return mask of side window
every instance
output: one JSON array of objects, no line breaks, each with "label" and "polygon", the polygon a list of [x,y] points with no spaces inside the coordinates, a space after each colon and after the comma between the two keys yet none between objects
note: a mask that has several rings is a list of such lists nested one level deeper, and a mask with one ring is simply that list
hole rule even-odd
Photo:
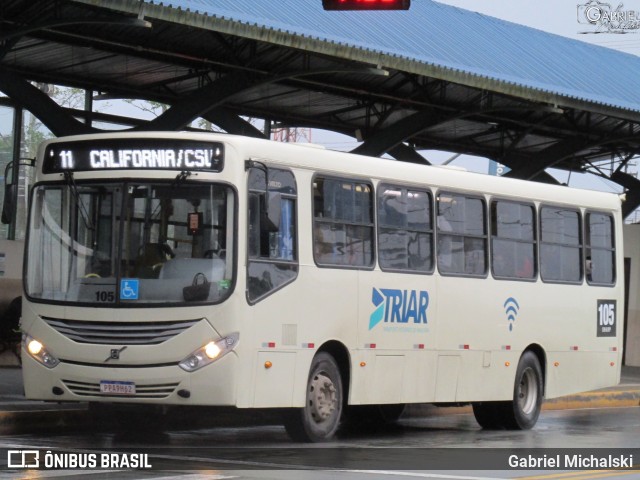
[{"label": "side window", "polygon": [[432,198],[429,192],[388,185],[383,185],[378,188],[378,239],[379,261],[382,270],[397,270],[427,273],[433,271],[433,237],[432,214]]},{"label": "side window", "polygon": [[579,283],[582,278],[582,246],[580,213],[575,210],[570,210],[557,207],[544,206],[540,210],[540,229],[541,233],[540,244],[540,272],[543,280],[548,282],[571,283]]},{"label": "side window", "polygon": [[483,199],[459,194],[440,192],[438,196],[437,228],[438,234],[437,246],[438,266],[440,272],[446,274],[452,274],[482,276],[486,274],[487,244],[486,217],[486,209]]},{"label": "side window", "polygon": [[248,223],[248,301],[253,303],[297,278],[298,269],[296,213],[297,190],[294,175],[290,171],[269,168],[269,185],[268,190],[265,175],[266,169],[254,168],[249,170]]},{"label": "side window", "polygon": [[318,176],[314,180],[314,229],[313,238],[314,258],[317,265],[372,268],[374,260],[373,246],[374,242],[373,199],[373,189],[371,184],[347,179],[327,178]]},{"label": "side window", "polygon": [[492,272],[494,277],[498,278],[521,279],[534,279],[536,275],[536,255],[535,210],[533,206],[509,201],[498,200],[491,203],[491,234]]},{"label": "side window", "polygon": [[588,213],[586,216],[586,249],[585,272],[588,283],[600,285],[613,285],[616,279],[615,262],[614,221],[611,215],[599,213]]}]

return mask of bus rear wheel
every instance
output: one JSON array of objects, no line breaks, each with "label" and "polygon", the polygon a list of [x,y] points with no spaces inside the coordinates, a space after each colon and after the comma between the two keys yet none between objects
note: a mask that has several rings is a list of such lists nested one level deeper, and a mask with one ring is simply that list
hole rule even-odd
[{"label": "bus rear wheel", "polygon": [[489,402],[477,403],[473,405],[474,416],[479,424],[486,429],[493,429],[502,428],[516,430],[524,430],[531,429],[536,423],[540,413],[543,397],[543,376],[539,360],[533,352],[527,351],[521,357],[517,368],[513,393],[513,400],[506,402]]},{"label": "bus rear wheel", "polygon": [[314,357],[309,374],[306,391],[305,406],[287,413],[285,420],[285,428],[290,436],[296,441],[313,442],[321,442],[329,440],[333,437],[339,428],[343,410],[343,389],[342,380],[339,368],[334,358],[329,353],[321,352]]}]

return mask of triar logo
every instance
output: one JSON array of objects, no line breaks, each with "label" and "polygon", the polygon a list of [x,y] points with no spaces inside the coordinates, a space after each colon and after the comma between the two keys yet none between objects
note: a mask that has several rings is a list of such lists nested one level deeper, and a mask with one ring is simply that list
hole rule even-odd
[{"label": "triar logo", "polygon": [[427,310],[429,303],[429,293],[426,291],[391,289],[380,289],[372,288],[372,303],[377,307],[370,317],[369,330],[373,329],[377,325],[383,321],[387,323],[407,324],[411,321],[415,324],[427,324]]}]

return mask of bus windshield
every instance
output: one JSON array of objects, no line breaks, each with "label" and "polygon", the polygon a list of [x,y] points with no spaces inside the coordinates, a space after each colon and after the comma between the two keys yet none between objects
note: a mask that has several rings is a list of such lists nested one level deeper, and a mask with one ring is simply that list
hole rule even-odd
[{"label": "bus windshield", "polygon": [[30,225],[25,283],[27,295],[34,300],[89,304],[117,304],[121,306],[220,302],[228,295],[234,282],[233,255],[234,194],[232,189],[223,185],[181,182],[75,183],[71,177],[66,183],[40,184],[34,188]]}]

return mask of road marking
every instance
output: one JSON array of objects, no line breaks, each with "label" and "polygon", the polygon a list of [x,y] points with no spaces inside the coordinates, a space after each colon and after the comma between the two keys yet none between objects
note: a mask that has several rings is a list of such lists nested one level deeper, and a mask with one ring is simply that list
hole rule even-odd
[{"label": "road marking", "polygon": [[[80,469],[74,470],[53,470],[49,471],[45,469],[38,469],[32,470],[26,469],[24,470],[20,470],[20,478],[25,480],[45,478],[68,477],[77,475],[105,474],[126,472],[128,470],[105,470],[101,469],[89,470]],[[16,478],[15,476],[10,478]]]},{"label": "road marking", "polygon": [[351,473],[374,474],[380,475],[401,476],[421,478],[434,478],[452,480],[503,480],[503,477],[484,477],[470,476],[456,475],[432,473],[406,472],[398,471],[372,470],[335,470],[340,472]]},{"label": "road marking", "polygon": [[[34,480],[43,478],[70,477],[76,475],[107,474],[114,473],[132,472],[129,470],[116,470],[94,469],[79,469],[77,470],[58,470],[54,471],[38,470],[22,471],[20,479],[29,480]],[[148,476],[149,480],[174,480],[178,479],[193,480],[225,480],[239,478],[236,476],[221,475],[215,474],[186,473],[176,473],[175,475],[158,477]],[[17,478],[15,477],[5,477],[0,473],[0,478]],[[150,476],[153,473],[149,472]]]},{"label": "road marking", "polygon": [[239,478],[236,476],[232,476],[213,474],[205,474],[193,473],[181,474],[179,473],[176,475],[160,477],[149,477],[149,480],[173,480],[177,479],[196,480],[221,480]]},{"label": "road marking", "polygon": [[635,465],[633,470],[624,469],[616,470],[601,470],[581,471],[533,476],[520,477],[516,480],[537,480],[554,479],[558,478],[576,480],[583,480],[603,478],[617,476],[634,475],[638,475],[640,472]]}]

